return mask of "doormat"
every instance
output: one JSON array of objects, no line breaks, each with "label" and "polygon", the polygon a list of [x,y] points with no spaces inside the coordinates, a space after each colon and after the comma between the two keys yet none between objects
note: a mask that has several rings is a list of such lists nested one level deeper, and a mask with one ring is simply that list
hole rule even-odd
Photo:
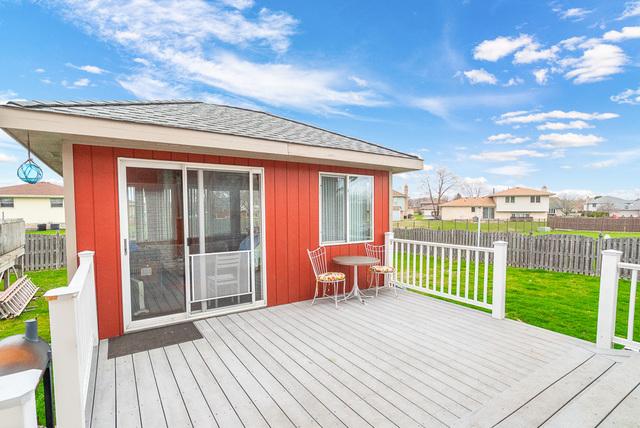
[{"label": "doormat", "polygon": [[203,338],[200,332],[192,322],[188,322],[159,328],[126,334],[122,336],[109,339],[108,346],[108,359],[115,358],[166,346],[174,345]]}]

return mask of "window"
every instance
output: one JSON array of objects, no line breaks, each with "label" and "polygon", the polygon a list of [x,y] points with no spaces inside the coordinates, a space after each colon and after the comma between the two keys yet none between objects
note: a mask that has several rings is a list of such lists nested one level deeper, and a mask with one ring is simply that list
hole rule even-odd
[{"label": "window", "polygon": [[373,239],[373,177],[367,176],[320,174],[320,215],[321,243],[333,243],[369,241]]},{"label": "window", "polygon": [[63,207],[63,198],[51,198],[50,200],[50,204],[51,208],[59,208]]},{"label": "window", "polygon": [[12,198],[0,198],[0,208],[13,208],[14,206],[14,199]]},{"label": "window", "polygon": [[530,198],[530,202],[533,203],[540,203],[541,201],[541,200],[540,196],[531,196]]},{"label": "window", "polygon": [[515,203],[515,196],[506,196],[505,199],[505,203]]},{"label": "window", "polygon": [[476,209],[475,207],[471,207],[471,212],[474,213],[475,213]]}]

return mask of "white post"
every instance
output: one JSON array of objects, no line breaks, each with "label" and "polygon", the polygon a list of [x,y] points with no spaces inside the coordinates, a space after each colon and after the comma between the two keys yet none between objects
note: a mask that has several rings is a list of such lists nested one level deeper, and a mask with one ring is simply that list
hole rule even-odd
[{"label": "white post", "polygon": [[[394,232],[385,232],[385,255],[384,266],[394,266],[393,248],[393,244]],[[385,281],[385,286],[389,286],[389,280],[388,275],[384,275]]]},{"label": "white post", "polygon": [[506,294],[506,278],[507,256],[507,242],[503,241],[495,241],[493,244],[494,251],[493,280],[492,317],[496,319],[505,319]]},{"label": "white post", "polygon": [[622,251],[612,250],[604,250],[602,253],[602,261],[598,313],[597,332],[596,347],[602,349],[612,349],[612,342],[615,332],[616,311],[618,290],[619,274],[618,265],[622,255]]},{"label": "white post", "polygon": [[[62,427],[80,428],[86,426],[85,416],[86,394],[85,386],[86,382],[86,360],[84,347],[89,343],[93,346],[97,345],[97,321],[95,305],[95,287],[93,261],[94,251],[85,251],[78,254],[80,260],[77,270],[68,287],[62,287],[50,290],[45,295],[49,307],[55,400],[56,425]],[[78,304],[78,298],[81,292],[86,292],[87,302],[92,307],[80,308]],[[82,337],[80,331],[88,333],[91,338]]]}]

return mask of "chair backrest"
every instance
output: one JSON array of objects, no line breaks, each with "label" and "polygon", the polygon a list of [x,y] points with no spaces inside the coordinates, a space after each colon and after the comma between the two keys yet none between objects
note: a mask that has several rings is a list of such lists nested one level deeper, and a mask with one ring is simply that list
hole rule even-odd
[{"label": "chair backrest", "polygon": [[327,267],[326,258],[326,251],[325,247],[320,247],[315,250],[311,250],[307,249],[308,254],[311,262],[314,273],[316,277],[328,271]]},{"label": "chair backrest", "polygon": [[366,256],[371,257],[378,259],[380,265],[385,265],[385,245],[376,245],[368,243],[365,243]]}]

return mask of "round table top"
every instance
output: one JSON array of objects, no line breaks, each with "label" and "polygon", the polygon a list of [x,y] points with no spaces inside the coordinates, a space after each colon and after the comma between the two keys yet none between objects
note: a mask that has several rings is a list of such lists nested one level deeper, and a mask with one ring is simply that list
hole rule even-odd
[{"label": "round table top", "polygon": [[364,256],[337,256],[332,259],[335,264],[348,266],[365,265],[372,265],[380,262],[377,258]]}]

